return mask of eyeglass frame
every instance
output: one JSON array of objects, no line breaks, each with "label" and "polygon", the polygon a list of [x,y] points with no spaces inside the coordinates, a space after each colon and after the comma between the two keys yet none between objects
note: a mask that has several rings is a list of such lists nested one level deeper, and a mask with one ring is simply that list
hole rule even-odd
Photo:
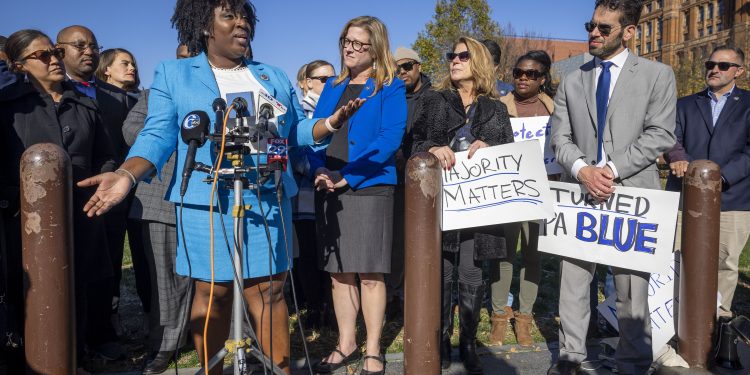
[{"label": "eyeglass frame", "polygon": [[[708,61],[704,62],[704,66],[707,71],[711,71],[718,66],[719,70],[723,72],[727,71],[733,67],[739,68],[743,66],[741,65],[736,63],[721,61],[723,62],[718,62],[710,60],[706,60]],[[709,68],[708,64],[710,64],[714,65]],[[723,69],[722,66],[726,66],[726,69]]]},{"label": "eyeglass frame", "polygon": [[[584,27],[587,32],[590,33],[594,31],[594,29],[598,29],[601,35],[606,37],[610,35],[614,31],[616,27],[622,28],[627,27],[627,25],[623,26],[624,25],[612,25],[593,22],[589,21],[584,23]],[[603,30],[602,27],[606,27]]]},{"label": "eyeglass frame", "polygon": [[[466,62],[470,60],[471,58],[471,53],[467,50],[468,51],[463,51],[458,53],[452,52],[448,52],[445,54],[446,58],[449,62],[452,62],[457,56],[461,62]],[[466,57],[461,57],[464,56]]]},{"label": "eyeglass frame", "polygon": [[401,64],[396,64],[396,70],[395,68],[397,75],[402,69],[406,72],[410,72],[414,67],[414,65],[420,64],[419,62],[415,61],[408,61]]},{"label": "eyeglass frame", "polygon": [[324,84],[326,83],[328,79],[335,78],[335,74],[334,76],[322,76],[306,77],[309,79],[314,80],[318,80],[322,83],[320,84]]},{"label": "eyeglass frame", "polygon": [[80,52],[84,52],[87,48],[92,50],[91,51],[98,54],[102,51],[104,47],[103,46],[92,43],[87,44],[83,43],[73,42],[57,42],[56,45],[69,45],[76,49]]},{"label": "eyeglass frame", "polygon": [[[351,45],[351,48],[356,52],[363,52],[365,46],[372,46],[372,44],[370,43],[365,43],[355,40],[351,40],[345,37],[341,37],[339,41],[340,46],[342,49],[347,47],[347,45]],[[356,45],[360,45],[357,48]]]},{"label": "eyeglass frame", "polygon": [[[38,60],[45,64],[49,65],[51,62],[51,57],[54,56],[61,61],[65,56],[65,52],[64,48],[56,47],[51,50],[47,49],[43,49],[37,50],[33,52],[22,58],[22,61],[25,61],[29,59],[33,59]],[[48,55],[46,58],[38,55],[40,53],[47,53]]]}]

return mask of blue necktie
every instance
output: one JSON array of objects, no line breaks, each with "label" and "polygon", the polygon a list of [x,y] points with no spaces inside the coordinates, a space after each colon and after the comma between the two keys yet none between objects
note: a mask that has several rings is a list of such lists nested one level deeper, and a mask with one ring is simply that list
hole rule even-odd
[{"label": "blue necktie", "polygon": [[601,61],[602,71],[599,76],[597,85],[596,94],[597,120],[597,164],[602,161],[603,155],[602,151],[603,149],[604,133],[609,96],[609,91],[611,79],[610,68],[613,64],[612,62]]}]

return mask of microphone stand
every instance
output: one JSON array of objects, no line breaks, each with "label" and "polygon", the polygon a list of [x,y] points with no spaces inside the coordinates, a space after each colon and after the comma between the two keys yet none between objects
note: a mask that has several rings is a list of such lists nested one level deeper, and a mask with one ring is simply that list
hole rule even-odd
[{"label": "microphone stand", "polygon": [[[253,170],[257,173],[261,172],[261,166],[249,167],[244,167],[243,152],[239,151],[229,151],[226,160],[231,160],[233,167],[231,172],[219,171],[219,178],[227,182],[232,181],[232,187],[234,195],[234,200],[232,209],[234,241],[233,261],[235,276],[233,280],[233,308],[232,319],[233,331],[230,339],[225,342],[225,346],[211,358],[206,366],[206,370],[201,369],[195,375],[203,375],[215,366],[222,363],[226,355],[230,353],[234,354],[234,375],[245,375],[250,374],[247,364],[247,354],[251,355],[260,361],[262,365],[271,370],[274,375],[286,375],[273,361],[262,353],[252,342],[259,342],[251,325],[246,325],[244,317],[247,310],[246,302],[244,298],[243,271],[243,249],[244,227],[243,222],[246,210],[253,209],[243,203],[243,191],[246,186],[248,190],[261,189],[258,185],[250,183],[243,176]],[[212,134],[210,137],[221,141],[221,134]],[[250,337],[244,337],[244,330],[246,326]]]}]

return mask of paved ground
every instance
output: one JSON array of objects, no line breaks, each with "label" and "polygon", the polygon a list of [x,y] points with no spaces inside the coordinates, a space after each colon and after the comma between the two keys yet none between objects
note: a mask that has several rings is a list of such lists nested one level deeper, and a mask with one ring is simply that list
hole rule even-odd
[{"label": "paved ground", "polygon": [[[548,346],[543,344],[530,349],[523,349],[515,345],[511,346],[480,348],[480,354],[485,370],[485,374],[522,375],[544,375],[557,356],[557,344],[553,343]],[[744,369],[735,371],[731,371],[719,368],[708,371],[681,369],[660,369],[656,375],[697,375],[710,374],[733,375],[746,375],[750,373],[750,349],[740,342],[738,349]],[[600,346],[597,340],[589,343],[589,361],[583,364],[585,374],[594,375],[610,375],[614,373],[606,367],[606,361],[599,360]],[[391,354],[386,357],[388,363],[386,369],[386,375],[398,375],[403,374],[403,354]],[[466,373],[458,357],[458,350],[454,348],[452,365],[449,369],[442,372],[443,375],[462,375]],[[300,375],[311,374],[305,366],[304,360],[294,362],[294,375]],[[358,374],[360,369],[356,365],[349,368],[337,371],[334,375]],[[178,375],[191,375],[196,373],[199,369],[180,369]],[[109,375],[137,375],[136,371],[130,373],[108,374]],[[174,370],[168,370],[165,375],[175,374]],[[231,369],[226,369],[224,374],[232,374]],[[253,374],[263,374],[262,369]]]}]

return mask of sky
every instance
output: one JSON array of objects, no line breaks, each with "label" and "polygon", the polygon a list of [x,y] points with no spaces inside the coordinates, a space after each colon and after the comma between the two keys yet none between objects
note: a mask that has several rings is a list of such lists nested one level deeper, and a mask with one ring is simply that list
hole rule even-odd
[{"label": "sky", "polygon": [[[329,60],[338,70],[339,64],[337,41],[341,29],[349,19],[362,15],[371,15],[380,18],[388,29],[392,50],[399,46],[410,46],[434,15],[435,0],[318,0],[253,0],[259,20],[252,44],[255,60],[282,68],[293,81],[301,65],[316,59]],[[176,31],[170,25],[175,2],[171,0],[23,0],[7,2],[0,13],[0,35],[9,36],[12,32],[26,28],[36,28],[46,33],[54,40],[59,29],[74,24],[81,24],[93,30],[100,44],[105,48],[125,48],[134,54],[138,64],[142,87],[150,87],[154,69],[160,61],[174,58],[177,41]],[[503,27],[511,23],[516,34],[532,32],[536,35],[568,39],[583,39],[587,36],[582,24],[591,18],[594,0],[539,0],[532,2],[517,0],[488,0],[491,10],[491,17]]]}]

